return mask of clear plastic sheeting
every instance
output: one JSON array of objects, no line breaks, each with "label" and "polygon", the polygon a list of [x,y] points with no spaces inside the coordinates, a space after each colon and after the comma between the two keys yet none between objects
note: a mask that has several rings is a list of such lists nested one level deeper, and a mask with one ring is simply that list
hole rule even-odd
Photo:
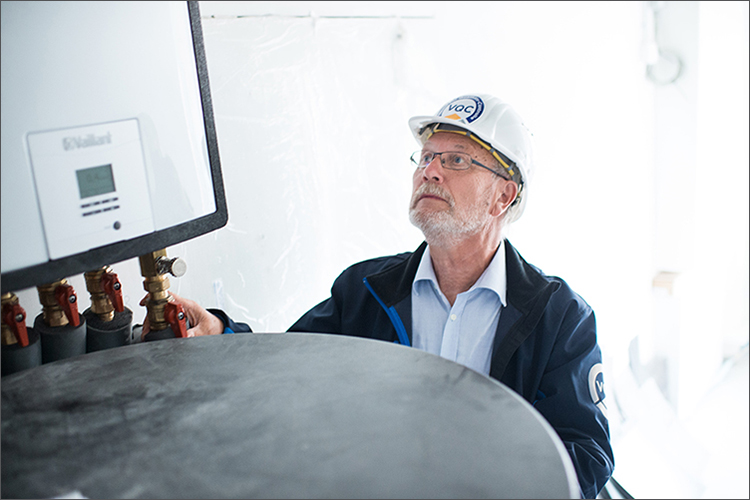
[{"label": "clear plastic sheeting", "polygon": [[[421,242],[421,234],[407,222],[412,170],[408,158],[417,147],[406,125],[409,115],[406,92],[395,84],[393,57],[401,22],[396,19],[365,19],[353,20],[271,17],[210,20],[204,17],[204,30],[230,220],[207,251],[218,252],[211,284],[199,292],[193,279],[178,291],[190,296],[205,296],[209,304],[222,302],[234,316],[249,323],[256,330],[285,330],[306,310],[327,297],[333,280],[347,266],[362,259],[414,249]],[[201,260],[201,266],[212,265],[211,259]],[[212,285],[218,276],[221,281],[220,289]],[[432,109],[434,104],[423,102],[425,109]],[[195,258],[185,254],[188,263]]]}]

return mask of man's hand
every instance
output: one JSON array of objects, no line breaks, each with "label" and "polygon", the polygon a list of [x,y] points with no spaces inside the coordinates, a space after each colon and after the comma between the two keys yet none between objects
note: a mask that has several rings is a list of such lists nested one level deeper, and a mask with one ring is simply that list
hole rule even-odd
[{"label": "man's hand", "polygon": [[[180,297],[174,293],[170,292],[175,302],[182,305],[187,317],[190,327],[187,331],[187,337],[191,337],[207,335],[215,335],[222,334],[224,330],[224,326],[222,321],[197,303],[191,300]],[[147,315],[144,320],[141,338],[142,341],[150,330],[150,323]],[[146,306],[149,297],[147,294],[140,302],[140,306]]]}]

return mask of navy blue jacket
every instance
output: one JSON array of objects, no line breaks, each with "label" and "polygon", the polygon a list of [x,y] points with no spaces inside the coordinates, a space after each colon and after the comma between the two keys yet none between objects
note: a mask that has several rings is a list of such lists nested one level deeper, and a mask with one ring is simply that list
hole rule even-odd
[{"label": "navy blue jacket", "polygon": [[[560,278],[547,276],[524,260],[506,239],[507,307],[501,312],[493,347],[490,376],[514,390],[535,407],[554,428],[565,445],[576,469],[582,497],[594,499],[610,477],[614,466],[604,399],[600,349],[597,344],[594,313],[588,304]],[[288,331],[342,334],[411,345],[411,286],[427,243],[423,243],[416,251],[360,262],[346,269],[334,282],[330,298],[315,306],[298,320]],[[223,319],[226,326],[236,332],[250,330],[247,325],[236,323],[218,311],[213,311]]]}]

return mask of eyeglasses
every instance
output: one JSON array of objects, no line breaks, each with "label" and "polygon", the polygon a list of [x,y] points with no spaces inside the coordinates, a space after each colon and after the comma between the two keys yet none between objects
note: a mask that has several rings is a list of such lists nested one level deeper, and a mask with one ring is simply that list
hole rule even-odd
[{"label": "eyeglasses", "polygon": [[437,153],[428,151],[415,151],[410,158],[413,163],[419,168],[426,168],[429,164],[433,162],[436,156],[440,157],[442,167],[449,170],[455,170],[459,171],[469,169],[472,164],[477,165],[506,180],[510,180],[495,170],[480,163],[472,158],[469,154],[461,152],[446,151]]}]

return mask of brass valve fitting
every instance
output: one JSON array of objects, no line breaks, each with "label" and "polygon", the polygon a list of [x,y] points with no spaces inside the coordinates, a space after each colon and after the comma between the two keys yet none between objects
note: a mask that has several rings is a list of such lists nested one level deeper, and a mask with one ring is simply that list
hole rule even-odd
[{"label": "brass valve fitting", "polygon": [[47,326],[56,327],[65,326],[70,324],[74,327],[78,327],[80,320],[77,305],[77,298],[73,289],[68,283],[66,279],[62,279],[48,284],[37,286],[38,293],[40,302],[43,307],[43,318],[44,322]]},{"label": "brass valve fitting", "polygon": [[107,272],[111,272],[111,268],[107,265],[97,270],[84,273],[87,289],[90,294],[91,306],[91,311],[98,315],[101,320],[108,323],[114,319],[114,307],[111,301],[103,289],[101,283],[102,276]]},{"label": "brass valve fitting", "polygon": [[[5,314],[3,314],[1,330],[2,340],[2,345],[12,345],[17,344],[18,340],[13,332],[12,325],[6,323],[5,318]],[[13,306],[17,306],[19,303],[18,297],[14,294],[10,292],[2,293],[2,310],[4,311],[8,308],[13,308]],[[10,318],[16,321],[20,319],[22,320],[26,318]]]},{"label": "brass valve fitting", "polygon": [[162,330],[168,327],[169,323],[165,318],[164,309],[167,303],[173,300],[168,291],[170,284],[166,274],[170,273],[176,276],[181,276],[185,273],[186,267],[184,261],[179,258],[167,259],[166,249],[156,251],[139,256],[141,273],[144,278],[144,288],[149,294],[149,299],[147,303],[147,313],[151,330]]}]

